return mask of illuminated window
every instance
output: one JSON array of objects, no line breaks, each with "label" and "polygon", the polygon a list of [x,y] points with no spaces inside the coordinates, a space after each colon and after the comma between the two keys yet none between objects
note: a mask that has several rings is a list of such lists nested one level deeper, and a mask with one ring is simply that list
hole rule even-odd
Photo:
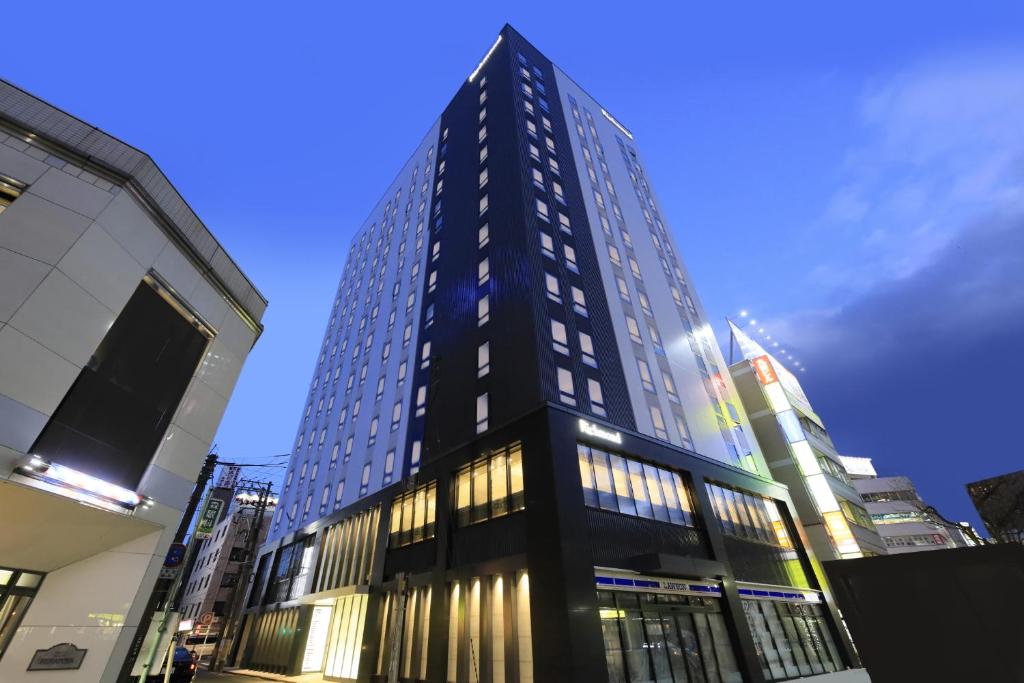
[{"label": "illuminated window", "polygon": [[[0,180],[0,214],[17,199],[21,194],[25,186],[9,180]],[[0,652],[2,652],[2,642],[0,642]]]},{"label": "illuminated window", "polygon": [[679,402],[679,397],[677,393],[673,378],[669,373],[663,372],[662,375],[663,383],[670,400],[677,403]]},{"label": "illuminated window", "polygon": [[542,172],[535,167],[531,169],[532,176],[532,180],[535,186],[539,189],[544,190],[544,178]]},{"label": "illuminated window", "polygon": [[487,160],[488,156],[488,148],[486,145],[480,148],[479,157],[479,163],[483,163]]},{"label": "illuminated window", "polygon": [[486,431],[488,427],[489,405],[487,392],[477,396],[476,405],[476,431],[478,434]]},{"label": "illuminated window", "polygon": [[568,245],[564,245],[564,251],[566,263],[566,267],[573,272],[579,272],[574,248]]},{"label": "illuminated window", "polygon": [[536,210],[536,215],[545,221],[549,221],[549,211],[547,203],[539,198],[535,200]]},{"label": "illuminated window", "polygon": [[615,246],[609,244],[607,247],[609,256],[611,261],[616,265],[621,266],[621,261],[620,254],[618,250]]},{"label": "illuminated window", "polygon": [[559,397],[562,402],[572,406],[576,405],[574,386],[572,375],[569,370],[562,368],[557,368],[557,378],[559,393]]},{"label": "illuminated window", "polygon": [[540,153],[538,147],[530,142],[529,147],[529,151],[530,157],[536,161],[540,162]]},{"label": "illuminated window", "polygon": [[528,134],[533,137],[537,137],[537,128],[535,123],[527,118],[526,125]]},{"label": "illuminated window", "polygon": [[489,258],[485,257],[478,265],[478,284],[481,285],[485,284],[489,279]]},{"label": "illuminated window", "polygon": [[522,451],[519,442],[476,460],[459,471],[456,476],[456,517],[459,527],[480,522],[524,509],[525,503],[523,479]]},{"label": "illuminated window", "polygon": [[656,437],[663,440],[668,441],[668,436],[664,419],[661,410],[655,406],[650,406],[650,414]]},{"label": "illuminated window", "polygon": [[486,166],[479,174],[479,187],[482,188],[487,184],[489,176]]},{"label": "illuminated window", "polygon": [[606,411],[604,403],[603,395],[600,384],[597,380],[592,379],[588,379],[588,389],[592,412],[602,417],[606,416]]},{"label": "illuminated window", "polygon": [[542,231],[540,234],[541,246],[541,250],[543,255],[548,257],[554,259],[554,245],[552,237]]},{"label": "illuminated window", "polygon": [[343,462],[347,463],[351,456],[353,450],[354,442],[354,436],[349,436],[346,441],[346,444],[343,458]]},{"label": "illuminated window", "polygon": [[571,229],[569,217],[565,214],[560,212],[558,214],[559,226],[562,231],[568,234],[571,234]]},{"label": "illuminated window", "polygon": [[556,302],[561,303],[561,299],[558,279],[549,273],[545,273],[545,285],[548,298]]},{"label": "illuminated window", "polygon": [[395,498],[392,502],[390,525],[389,547],[400,547],[435,537],[436,501],[436,482],[432,482]]},{"label": "illuminated window", "polygon": [[551,330],[554,350],[564,355],[569,355],[566,327],[562,322],[555,320],[551,320]]},{"label": "illuminated window", "polygon": [[375,444],[377,436],[379,424],[379,417],[376,416],[371,419],[367,446],[371,446]]},{"label": "illuminated window", "polygon": [[680,473],[665,468],[645,463],[582,444],[577,444],[579,466],[584,495],[584,501],[587,506],[684,526],[696,527],[691,500]]},{"label": "illuminated window", "polygon": [[575,312],[580,315],[585,317],[588,316],[585,297],[582,290],[572,285],[571,289]]},{"label": "illuminated window", "polygon": [[482,215],[487,211],[489,204],[488,195],[484,194],[481,198],[479,202],[479,214]]},{"label": "illuminated window", "polygon": [[478,247],[482,248],[488,244],[489,240],[489,227],[486,223],[478,229]]},{"label": "illuminated window", "polygon": [[416,409],[415,415],[418,417],[423,416],[425,413],[426,396],[427,388],[425,385],[421,385],[417,390]]},{"label": "illuminated window", "polygon": [[487,135],[487,129],[486,124],[480,127],[478,134],[478,142],[481,143],[486,139]]},{"label": "illuminated window", "polygon": [[398,401],[394,403],[392,415],[390,431],[395,432],[398,428],[401,420],[402,412],[402,401]]},{"label": "illuminated window", "polygon": [[633,342],[640,344],[642,344],[642,339],[640,335],[640,331],[636,319],[628,315],[626,317],[627,329],[630,337]]},{"label": "illuminated window", "polygon": [[486,324],[489,320],[490,307],[489,306],[489,295],[485,295],[478,300],[478,327]]},{"label": "illuminated window", "polygon": [[485,342],[478,346],[478,378],[483,377],[489,373],[489,342]]},{"label": "illuminated window", "polygon": [[367,495],[371,468],[371,463],[367,463],[363,466],[360,484],[359,496]]}]

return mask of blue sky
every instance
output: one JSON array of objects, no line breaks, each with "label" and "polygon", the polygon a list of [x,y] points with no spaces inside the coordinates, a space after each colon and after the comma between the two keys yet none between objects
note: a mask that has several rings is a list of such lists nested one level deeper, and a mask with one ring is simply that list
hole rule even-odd
[{"label": "blue sky", "polygon": [[216,440],[224,458],[252,461],[289,450],[350,235],[507,20],[632,129],[705,307],[717,322],[745,307],[805,362],[804,386],[843,452],[872,457],[881,472],[909,474],[928,500],[952,517],[976,520],[962,484],[1022,467],[1019,442],[1012,435],[1024,365],[1019,349],[1024,317],[1024,10],[1011,4],[861,3],[849,10],[798,3],[765,7],[571,3],[375,4],[176,3],[172,5],[39,3],[33,11],[47,21],[5,32],[3,77],[150,153],[271,303],[263,336],[248,361]]}]

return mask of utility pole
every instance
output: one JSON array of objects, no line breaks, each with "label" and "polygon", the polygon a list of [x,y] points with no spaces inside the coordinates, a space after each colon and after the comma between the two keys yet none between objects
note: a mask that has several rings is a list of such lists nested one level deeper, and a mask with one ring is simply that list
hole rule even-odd
[{"label": "utility pole", "polygon": [[239,493],[255,493],[257,497],[253,505],[255,514],[249,526],[249,534],[246,540],[245,555],[239,570],[239,575],[227,605],[224,625],[210,660],[210,671],[221,671],[229,653],[224,649],[226,641],[231,640],[231,654],[237,653],[239,624],[245,593],[245,587],[254,579],[251,575],[256,552],[258,548],[264,515],[269,503],[272,492],[272,482],[249,479],[241,479],[233,490],[236,497]]},{"label": "utility pole", "polygon": [[[133,679],[131,672],[138,657],[153,617],[157,610],[169,606],[168,601],[175,596],[169,595],[176,579],[158,578],[143,613],[118,677],[119,683],[127,683]],[[179,543],[183,541],[203,494],[216,467],[218,456],[211,452],[207,456],[197,478],[195,487],[184,512],[172,543]]]}]

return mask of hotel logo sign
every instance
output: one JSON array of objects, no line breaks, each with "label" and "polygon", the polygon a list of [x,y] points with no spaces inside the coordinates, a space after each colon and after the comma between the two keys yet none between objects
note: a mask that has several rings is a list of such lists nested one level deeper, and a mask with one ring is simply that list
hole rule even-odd
[{"label": "hotel logo sign", "polygon": [[778,381],[778,377],[770,360],[767,355],[762,355],[752,360],[753,366],[762,385],[767,385]]},{"label": "hotel logo sign", "polygon": [[579,430],[582,434],[620,445],[622,444],[622,436],[620,432],[609,430],[583,419],[579,419]]}]

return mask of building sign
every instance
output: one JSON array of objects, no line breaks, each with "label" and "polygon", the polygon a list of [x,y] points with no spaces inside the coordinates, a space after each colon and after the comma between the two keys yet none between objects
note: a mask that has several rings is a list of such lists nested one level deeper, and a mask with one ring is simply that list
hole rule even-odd
[{"label": "building sign", "polygon": [[200,515],[194,534],[194,537],[198,539],[206,539],[211,537],[214,528],[218,522],[224,505],[224,501],[217,498],[208,497]]},{"label": "building sign", "polygon": [[580,418],[579,423],[579,430],[582,434],[620,445],[622,444],[622,436],[620,432],[610,430],[606,429],[586,420]]},{"label": "building sign", "polygon": [[333,607],[329,605],[318,605],[313,608],[301,669],[303,673],[319,671],[323,668],[323,664]]},{"label": "building sign", "polygon": [[88,650],[77,648],[73,643],[60,643],[49,648],[36,651],[29,664],[27,671],[78,670]]},{"label": "building sign", "polygon": [[762,385],[767,385],[779,381],[771,362],[766,354],[752,360],[753,366]]}]

